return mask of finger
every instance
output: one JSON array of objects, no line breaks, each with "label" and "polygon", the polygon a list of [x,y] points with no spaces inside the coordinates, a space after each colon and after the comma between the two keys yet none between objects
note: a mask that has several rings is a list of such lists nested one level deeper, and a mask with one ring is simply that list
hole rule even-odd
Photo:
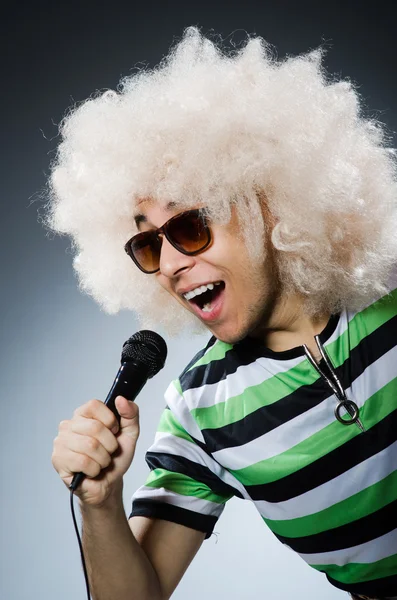
[{"label": "finger", "polygon": [[127,435],[134,440],[137,440],[139,433],[139,409],[138,405],[131,401],[126,400],[124,397],[120,396],[116,398],[115,404],[118,411],[120,415],[120,429],[122,433]]},{"label": "finger", "polygon": [[[118,449],[118,443],[115,436],[103,423],[98,420],[84,417],[75,417],[70,423],[70,431],[83,437],[87,437],[93,440],[92,444],[95,448],[99,443],[109,454],[113,454]],[[70,447],[70,441],[76,436],[70,436],[69,445]]]},{"label": "finger", "polygon": [[120,416],[121,417],[128,420],[133,419],[137,417],[139,411],[138,407],[135,402],[127,400],[124,396],[117,396],[115,403],[116,408]]},{"label": "finger", "polygon": [[73,416],[81,416],[90,419],[95,419],[101,422],[110,430],[117,427],[118,430],[118,422],[115,416],[111,410],[101,401],[96,399],[93,399],[76,409]]},{"label": "finger", "polygon": [[62,479],[65,479],[81,472],[85,474],[88,477],[93,478],[98,476],[102,469],[101,465],[88,456],[83,454],[78,453],[68,449],[65,449],[61,457],[55,455],[53,459],[53,464],[56,470]]},{"label": "finger", "polygon": [[101,469],[106,468],[110,464],[112,459],[110,454],[96,438],[82,435],[77,435],[70,438],[69,442],[68,449],[78,454],[81,454],[87,456],[99,465],[100,465]]}]

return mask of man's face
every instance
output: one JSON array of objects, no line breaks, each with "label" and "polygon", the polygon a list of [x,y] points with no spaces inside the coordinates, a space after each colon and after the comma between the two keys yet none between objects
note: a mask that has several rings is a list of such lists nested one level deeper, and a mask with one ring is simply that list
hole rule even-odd
[{"label": "man's face", "polygon": [[[213,334],[216,338],[229,343],[235,343],[250,334],[254,335],[266,326],[278,300],[279,287],[272,250],[269,243],[264,243],[264,259],[255,264],[249,256],[244,242],[239,233],[239,225],[234,213],[228,225],[210,224],[212,242],[209,247],[196,256],[186,256],[173,247],[163,235],[159,272],[147,276],[156,277],[161,286],[189,311],[196,315]],[[138,211],[140,215],[138,227],[140,231],[152,230],[162,226],[169,219],[181,211],[171,207],[163,207],[151,200],[145,200],[139,203]],[[197,293],[198,289],[209,285],[205,293]],[[190,297],[193,290],[197,291],[195,297]]]}]

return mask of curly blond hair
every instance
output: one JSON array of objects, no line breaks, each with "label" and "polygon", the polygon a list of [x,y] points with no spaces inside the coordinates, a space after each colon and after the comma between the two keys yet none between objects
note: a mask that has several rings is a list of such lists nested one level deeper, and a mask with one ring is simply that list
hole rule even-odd
[{"label": "curly blond hair", "polygon": [[132,216],[138,199],[150,197],[163,204],[173,201],[182,207],[204,204],[213,219],[227,223],[234,205],[240,218],[242,235],[247,239],[253,260],[263,252],[266,228],[261,217],[263,201],[277,223],[271,234],[286,291],[303,294],[308,312],[335,312],[344,307],[355,310],[386,290],[387,281],[397,255],[396,180],[396,159],[380,123],[363,116],[357,92],[351,82],[328,79],[321,65],[322,50],[279,61],[261,37],[249,37],[243,47],[229,51],[201,35],[197,28],[188,28],[183,37],[156,69],[140,71],[122,80],[117,91],[98,93],[70,111],[60,125],[61,141],[51,171],[46,221],[51,230],[71,236],[75,254],[74,264],[82,289],[93,296],[109,314],[126,308],[134,310],[145,327],[162,326],[169,330],[194,318],[157,285],[156,278],[139,272],[122,248],[136,230]]}]

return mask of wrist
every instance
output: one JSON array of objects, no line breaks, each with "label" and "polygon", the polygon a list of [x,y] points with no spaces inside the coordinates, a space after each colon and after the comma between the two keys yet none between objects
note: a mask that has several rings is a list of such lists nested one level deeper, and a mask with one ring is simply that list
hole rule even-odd
[{"label": "wrist", "polygon": [[113,485],[110,492],[108,494],[100,503],[94,504],[85,501],[80,498],[80,509],[82,513],[103,511],[101,512],[113,512],[121,507],[124,512],[123,499],[123,480]]}]

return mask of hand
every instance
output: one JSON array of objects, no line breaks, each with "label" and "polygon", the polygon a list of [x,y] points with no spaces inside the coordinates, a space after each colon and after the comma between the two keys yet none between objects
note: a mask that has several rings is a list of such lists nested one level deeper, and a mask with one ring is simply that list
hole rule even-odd
[{"label": "hand", "polygon": [[122,478],[132,462],[139,433],[139,408],[135,403],[119,396],[114,404],[121,418],[119,426],[116,418],[109,408],[102,402],[98,400],[92,400],[78,408],[74,413],[73,419],[60,422],[58,435],[55,439],[52,457],[52,464],[68,488],[75,473],[82,472],[87,476],[77,489],[75,493],[84,503],[96,506],[103,504],[112,492],[122,488]]}]

